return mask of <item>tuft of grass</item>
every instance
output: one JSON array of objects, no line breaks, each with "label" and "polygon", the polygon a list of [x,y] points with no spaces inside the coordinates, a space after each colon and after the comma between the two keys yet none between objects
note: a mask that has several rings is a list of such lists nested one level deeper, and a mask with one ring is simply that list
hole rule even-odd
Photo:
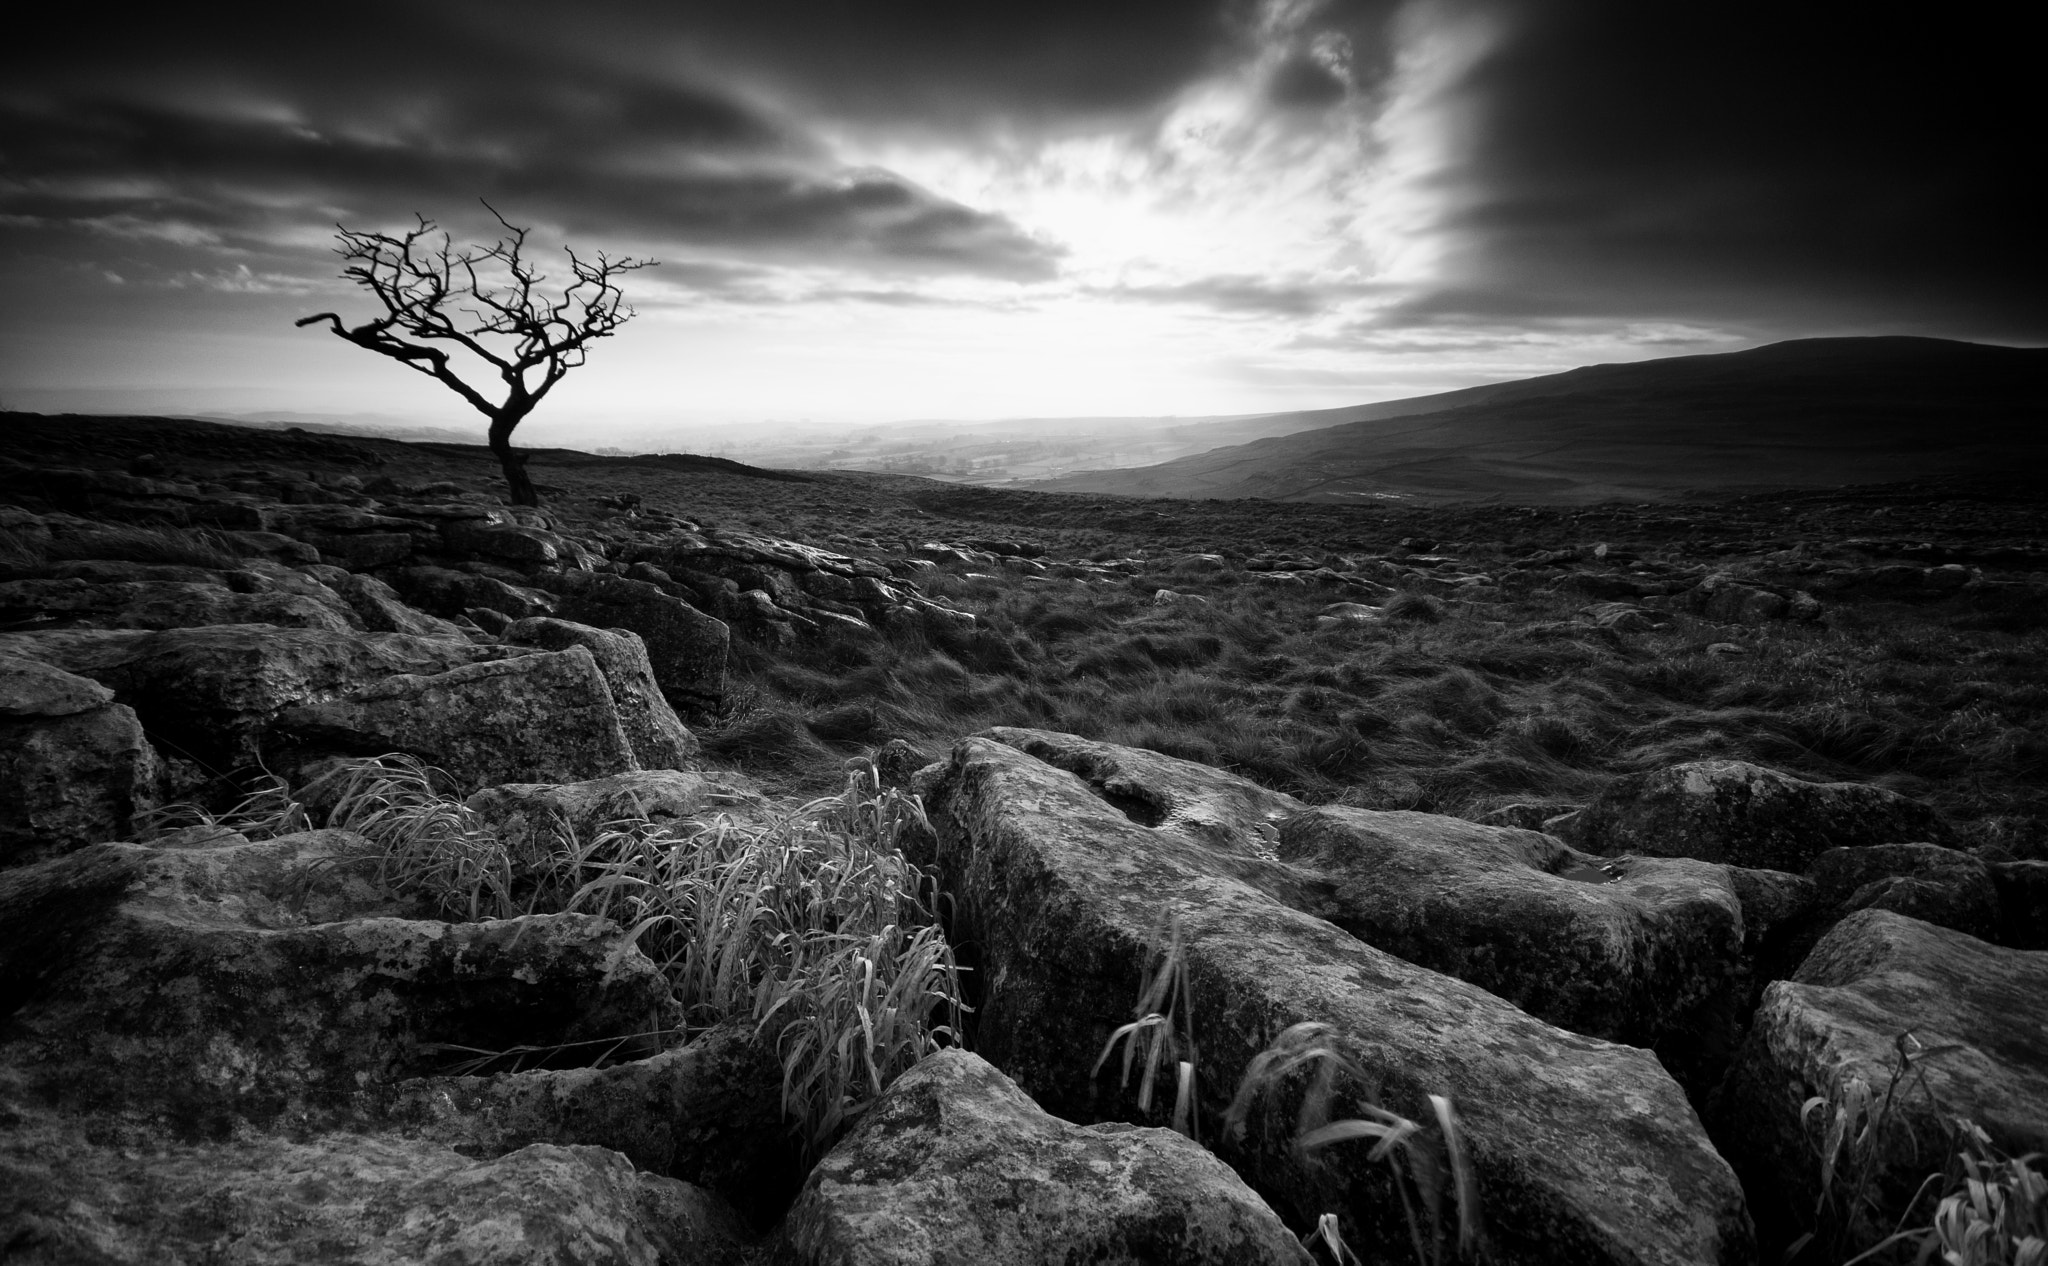
[{"label": "tuft of grass", "polygon": [[2043,1266],[2048,1263],[2048,1179],[2036,1166],[2040,1154],[2006,1157],[1992,1146],[1986,1132],[1972,1122],[1957,1121],[1964,1147],[1956,1154],[1930,1227],[1917,1236],[1922,1261],[1936,1253],[1951,1266]]},{"label": "tuft of grass", "polygon": [[1390,596],[1383,609],[1386,619],[1438,625],[1446,618],[1447,608],[1443,602],[1429,595],[1413,591],[1403,591]]},{"label": "tuft of grass", "polygon": [[750,768],[759,767],[786,774],[816,769],[837,759],[830,749],[824,746],[794,709],[764,702],[751,707],[731,721],[702,728],[698,732],[703,752]]},{"label": "tuft of grass", "polygon": [[[1294,1145],[1305,1155],[1346,1142],[1369,1141],[1365,1162],[1387,1164],[1400,1198],[1415,1260],[1424,1266],[1439,1266],[1446,1261],[1483,1259],[1487,1253],[1479,1209],[1477,1185],[1452,1102],[1447,1095],[1428,1095],[1435,1129],[1379,1105],[1370,1089],[1374,1080],[1336,1046],[1330,1026],[1307,1021],[1289,1027],[1248,1065],[1225,1117],[1226,1138],[1242,1139],[1257,1101],[1280,1090],[1299,1073],[1311,1078],[1298,1108]],[[1331,1120],[1330,1111],[1340,1085],[1348,1082],[1364,1116]]]},{"label": "tuft of grass", "polygon": [[[1948,1266],[2048,1266],[2048,1178],[2034,1167],[2038,1154],[2008,1157],[1993,1146],[1987,1133],[1972,1121],[1953,1116],[1941,1150],[1950,1157],[1944,1169],[1928,1175],[1895,1213],[1887,1207],[1877,1170],[1890,1145],[1901,1137],[1919,1149],[1901,1108],[1916,1092],[1938,1109],[1924,1076],[1926,1062],[1963,1048],[1959,1045],[1925,1047],[1906,1030],[1894,1039],[1894,1056],[1881,1092],[1860,1076],[1841,1077],[1825,1095],[1808,1098],[1800,1117],[1819,1162],[1820,1194],[1814,1209],[1815,1228],[1795,1240],[1785,1253],[1788,1261],[1817,1249],[1817,1260],[1851,1266],[1873,1260],[1901,1260],[1909,1249],[1916,1264],[1939,1258]],[[1931,1192],[1936,1200],[1927,1221],[1915,1225],[1914,1212]]]},{"label": "tuft of grass", "polygon": [[1158,963],[1143,985],[1134,1010],[1135,1020],[1114,1030],[1090,1073],[1098,1076],[1119,1042],[1124,1043],[1121,1085],[1128,1086],[1134,1065],[1142,1060],[1138,1107],[1149,1112],[1162,1068],[1171,1069],[1176,1086],[1171,1128],[1199,1142],[1199,1110],[1197,1098],[1197,1049],[1194,1042],[1181,928],[1177,917],[1170,916],[1162,933],[1153,940],[1149,957]]},{"label": "tuft of grass", "polygon": [[0,575],[10,578],[32,576],[45,565],[47,560],[47,537],[23,533],[7,529],[0,529]]},{"label": "tuft of grass", "polygon": [[[783,1111],[816,1156],[904,1070],[941,1046],[959,1044],[956,1018],[964,1010],[958,965],[935,917],[936,885],[902,854],[904,836],[930,828],[916,797],[883,786],[871,762],[850,765],[841,790],[763,821],[739,821],[722,814],[700,823],[654,823],[638,816],[605,823],[581,837],[565,821],[511,846],[477,813],[445,791],[445,776],[406,757],[389,756],[338,768],[330,824],[362,834],[377,848],[380,883],[397,894],[423,898],[450,917],[485,920],[536,912],[584,912],[614,919],[664,972],[693,1029],[743,1017],[774,1044],[783,1067]],[[471,1067],[496,1067],[523,1052],[465,1052]]]},{"label": "tuft of grass", "polygon": [[378,885],[401,895],[421,897],[445,917],[472,921],[507,918],[536,911],[542,904],[531,858],[518,858],[489,828],[485,819],[446,789],[453,785],[446,775],[409,756],[394,754],[372,760],[348,762],[323,777],[328,785],[308,794],[326,793],[334,801],[327,824],[365,836],[376,848]]},{"label": "tuft of grass", "polygon": [[309,811],[292,793],[285,780],[267,772],[259,776],[253,789],[225,810],[214,812],[194,802],[178,802],[155,807],[135,815],[134,824],[140,841],[157,840],[180,830],[198,826],[236,832],[252,840],[268,839],[312,829],[313,823]]},{"label": "tuft of grass", "polygon": [[[1439,1266],[1449,1260],[1482,1260],[1487,1252],[1480,1221],[1477,1185],[1450,1097],[1429,1094],[1434,1130],[1382,1107],[1370,1090],[1373,1080],[1335,1045],[1329,1025],[1311,1022],[1292,1025],[1249,1063],[1223,1119],[1223,1140],[1241,1142],[1256,1102],[1279,1091],[1297,1074],[1308,1072],[1312,1078],[1298,1109],[1293,1145],[1304,1156],[1347,1142],[1371,1140],[1365,1161],[1389,1166],[1402,1206],[1418,1266]],[[1090,1073],[1098,1077],[1122,1044],[1120,1085],[1128,1087],[1134,1071],[1139,1074],[1137,1109],[1149,1113],[1165,1074],[1174,1079],[1173,1129],[1202,1143],[1199,1110],[1199,1053],[1188,983],[1186,945],[1178,916],[1170,915],[1148,942],[1147,966],[1131,1021],[1113,1030]],[[1336,1214],[1326,1212],[1302,1239],[1304,1249],[1320,1244],[1338,1264],[1359,1260],[1344,1239]],[[1342,1079],[1348,1080],[1365,1116],[1332,1120],[1330,1111]]]}]

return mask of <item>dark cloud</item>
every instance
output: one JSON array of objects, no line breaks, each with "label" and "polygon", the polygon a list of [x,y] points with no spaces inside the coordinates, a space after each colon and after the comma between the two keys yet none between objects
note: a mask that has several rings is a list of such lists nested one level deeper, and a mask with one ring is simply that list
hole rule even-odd
[{"label": "dark cloud", "polygon": [[1804,323],[1960,323],[1983,335],[2048,335],[2048,275],[2031,185],[2045,117],[2033,36],[2020,8],[1945,10],[1891,3],[1657,5],[1624,0],[1520,0],[1497,8],[1506,33],[1459,89],[1469,146],[1452,178],[1458,209],[1443,225],[1458,252],[1446,287],[1404,315],[1487,320],[1554,313]]},{"label": "dark cloud", "polygon": [[[42,34],[0,46],[0,252],[39,278],[45,256],[87,275],[230,289],[332,277],[319,242],[334,221],[390,226],[420,210],[464,236],[489,230],[476,199],[582,242],[672,260],[659,286],[712,300],[770,303],[831,288],[790,283],[787,269],[852,268],[828,298],[909,305],[915,276],[1053,277],[1061,255],[1002,215],[838,157],[846,135],[1060,135],[1100,125],[1144,141],[1183,89],[1216,71],[1248,69],[1292,137],[1371,110],[1398,80],[1396,29],[1489,25],[1499,37],[1435,103],[1448,165],[1433,178],[1442,273],[1369,329],[1487,331],[1628,322],[1700,323],[1762,335],[1893,330],[2026,340],[2048,337],[2048,271],[2030,187],[2047,119],[2022,9],[1936,10],[1889,1],[1667,4],[1628,0],[1348,0],[1051,0],[1020,6],[940,0],[703,0],[697,3],[361,0],[310,25],[304,7],[160,6],[111,19],[84,4],[48,9]],[[1220,257],[1214,275],[1178,284],[1097,290],[1106,297],[1302,319],[1381,292],[1234,273]]]},{"label": "dark cloud", "polygon": [[0,213],[21,225],[167,224],[232,243],[275,238],[280,229],[337,218],[386,222],[418,210],[460,226],[477,220],[477,198],[488,198],[515,217],[657,253],[700,249],[869,267],[1021,278],[1047,276],[1056,253],[999,215],[950,202],[888,172],[844,167],[797,125],[775,118],[718,84],[684,82],[597,62],[518,27],[513,8],[467,30],[460,5],[380,13],[313,43],[257,21],[219,42],[184,26],[129,34],[130,42],[37,64],[0,91]]},{"label": "dark cloud", "polygon": [[1305,54],[1297,54],[1284,59],[1269,76],[1266,87],[1268,97],[1275,104],[1285,108],[1317,108],[1328,107],[1347,98],[1348,82],[1329,66]]},{"label": "dark cloud", "polygon": [[1329,284],[1241,275],[1216,275],[1183,283],[1094,287],[1088,293],[1115,300],[1196,306],[1227,313],[1242,313],[1305,317],[1323,312],[1339,299],[1383,292],[1383,288],[1368,284]]},{"label": "dark cloud", "polygon": [[957,0],[877,0],[853,5],[839,0],[753,0],[749,3],[676,6],[650,25],[647,6],[625,3],[595,7],[622,26],[647,28],[646,37],[690,62],[719,58],[748,68],[798,99],[837,115],[938,126],[990,119],[1051,121],[1143,111],[1244,50],[1247,34],[1242,13],[1250,4],[1170,0],[1045,0],[1023,5],[961,3]]}]

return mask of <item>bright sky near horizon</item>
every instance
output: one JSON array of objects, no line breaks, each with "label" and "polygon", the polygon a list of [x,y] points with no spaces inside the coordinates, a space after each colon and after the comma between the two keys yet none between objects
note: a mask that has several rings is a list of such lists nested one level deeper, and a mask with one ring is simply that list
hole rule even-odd
[{"label": "bright sky near horizon", "polygon": [[337,278],[333,226],[397,229],[422,212],[465,240],[492,236],[482,197],[544,242],[658,257],[663,266],[627,278],[638,318],[566,380],[521,434],[531,443],[629,441],[666,424],[1275,412],[1401,397],[1599,362],[1727,349],[1807,334],[1911,333],[2029,344],[2048,336],[2041,233],[2021,185],[2037,162],[2043,110],[2018,20],[1887,5],[1646,5],[1637,0],[1054,0],[1030,5],[782,0],[729,4],[448,2],[354,4],[317,28],[280,6],[178,9],[120,27],[78,5],[74,24],[0,54],[0,403],[47,411],[379,413],[437,426],[481,424],[446,390],[292,319],[325,308],[366,320],[372,301]]}]

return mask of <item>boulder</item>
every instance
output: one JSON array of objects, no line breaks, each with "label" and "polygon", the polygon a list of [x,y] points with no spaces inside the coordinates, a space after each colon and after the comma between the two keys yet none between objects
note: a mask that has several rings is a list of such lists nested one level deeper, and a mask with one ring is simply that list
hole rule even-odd
[{"label": "boulder", "polygon": [[390,566],[408,561],[419,548],[420,538],[405,532],[323,533],[308,531],[301,538],[318,549],[321,560],[353,571]]},{"label": "boulder", "polygon": [[441,567],[423,566],[399,569],[386,574],[390,582],[408,603],[449,620],[471,608],[486,608],[503,612],[514,618],[554,614],[556,600],[546,592],[493,577]]},{"label": "boulder", "polygon": [[310,535],[330,536],[359,534],[408,533],[419,526],[410,520],[347,504],[327,503],[274,508],[270,515],[276,531],[305,539]]},{"label": "boulder", "polygon": [[[141,867],[137,885],[84,936],[68,961],[17,1007],[0,1062],[45,1101],[77,1108],[161,1113],[196,1130],[247,1122],[332,1120],[397,1078],[426,1073],[481,1052],[626,1038],[615,1054],[653,1054],[652,1034],[679,1020],[665,977],[607,919],[569,914],[456,924],[379,915],[391,902],[362,873],[365,842],[333,831],[192,849],[111,846]],[[573,1061],[607,1047],[565,1046],[562,1056]]]},{"label": "boulder", "polygon": [[113,692],[98,683],[35,660],[11,654],[0,654],[0,719],[64,717],[99,708],[114,701]]},{"label": "boulder", "polygon": [[694,1037],[687,1045],[648,1058],[598,1067],[535,1070],[484,1077],[426,1077],[400,1082],[380,1111],[379,1124],[454,1147],[468,1155],[497,1155],[537,1143],[596,1145],[620,1152],[640,1170],[676,1178],[717,1192],[754,1226],[765,1231],[787,1209],[805,1175],[799,1137],[786,1128],[781,1101],[782,1068],[772,1049],[746,1025],[721,1025]]},{"label": "boulder", "polygon": [[[1649,1052],[1561,1031],[1470,984],[1414,965],[1352,937],[1305,908],[1331,893],[1327,880],[1275,856],[1273,824],[1301,806],[1240,779],[1182,761],[1034,731],[999,731],[959,742],[944,768],[920,779],[936,831],[933,859],[954,905],[954,940],[980,949],[976,1046],[1051,1112],[1075,1121],[1143,1118],[1132,1090],[1093,1069],[1159,961],[1176,923],[1203,1119],[1214,1122],[1255,1057],[1292,1025],[1329,1025],[1329,1040],[1372,1084],[1339,1083],[1334,1115],[1355,1116],[1368,1096],[1412,1120],[1431,1120],[1430,1094],[1449,1096],[1459,1112],[1483,1210],[1502,1259],[1529,1262],[1727,1262],[1748,1260],[1755,1250],[1740,1188],[1705,1136],[1682,1091]],[[1242,1140],[1218,1143],[1219,1154],[1302,1227],[1334,1210],[1352,1243],[1406,1242],[1397,1198],[1381,1165],[1318,1166],[1293,1145],[1299,1089],[1262,1099]],[[1076,776],[1011,744],[1050,751],[1093,773]]]},{"label": "boulder", "polygon": [[1743,944],[1743,909],[1724,867],[1682,858],[1627,857],[1605,862],[1535,831],[1485,826],[1435,814],[1327,807],[1308,810],[1281,823],[1278,851],[1281,860],[1328,875],[1335,883],[1328,906],[1315,911],[1352,935],[1398,957],[1478,985],[1560,1028],[1639,1046],[1655,1046],[1686,1027],[1699,1009],[1727,989],[1739,973]]},{"label": "boulder", "polygon": [[149,563],[120,559],[79,559],[49,562],[41,568],[44,579],[79,580],[97,584],[136,582],[156,582],[219,585],[224,583],[221,571],[189,564],[173,563]]},{"label": "boulder", "polygon": [[1999,893],[1985,864],[1969,854],[1931,844],[1904,843],[1830,849],[1818,855],[1808,869],[1822,903],[1833,906],[1837,919],[1860,909],[1883,909],[1994,941],[2000,928]]},{"label": "boulder", "polygon": [[786,1260],[810,1266],[914,1266],[952,1262],[1015,1266],[1054,1261],[1307,1266],[1312,1259],[1275,1213],[1222,1162],[1191,1140],[1169,1130],[1116,1123],[1078,1126],[1046,1114],[1003,1073],[974,1054],[952,1048],[926,1058],[896,1080],[811,1174],[782,1228]]},{"label": "boulder", "polygon": [[0,611],[13,624],[35,620],[88,627],[123,629],[168,629],[230,624],[262,624],[343,632],[361,627],[359,618],[333,594],[326,594],[326,599],[281,592],[236,593],[217,579],[201,582],[146,581],[118,583],[93,583],[76,578],[0,582]]},{"label": "boulder", "polygon": [[538,1144],[482,1161],[435,1143],[344,1132],[303,1140],[257,1136],[227,1142],[100,1138],[34,1112],[18,1119],[0,1142],[0,1239],[23,1265],[81,1262],[126,1266],[229,1261],[246,1266],[384,1266],[428,1262],[441,1266],[737,1266],[753,1259],[751,1238],[723,1200],[683,1182],[635,1170],[625,1156],[600,1148]]},{"label": "boulder", "polygon": [[113,701],[113,693],[97,682],[20,655],[0,654],[0,789],[0,866],[16,865],[59,854],[92,843],[123,838],[131,832],[134,815],[153,806],[160,792],[161,766],[134,710]]},{"label": "boulder", "polygon": [[872,757],[880,784],[885,787],[910,789],[913,777],[919,770],[933,763],[931,755],[905,738],[893,738],[874,750]]},{"label": "boulder", "polygon": [[416,636],[466,640],[464,632],[451,622],[415,609],[406,604],[390,586],[373,577],[322,564],[307,568],[352,609],[364,628],[374,631],[403,633]]},{"label": "boulder", "polygon": [[68,966],[79,943],[96,930],[143,871],[138,851],[109,843],[89,846],[63,856],[38,863],[0,869],[0,1022],[40,990],[51,973]]},{"label": "boulder", "polygon": [[646,770],[687,768],[698,754],[698,741],[676,716],[656,682],[644,641],[626,629],[598,629],[561,619],[532,617],[509,624],[499,635],[506,644],[562,651],[576,645],[589,651],[610,688],[613,704],[639,767]]},{"label": "boulder", "polygon": [[1385,618],[1385,612],[1380,608],[1354,602],[1340,602],[1325,606],[1317,618],[1318,627],[1340,627],[1346,624],[1366,624],[1378,622]]},{"label": "boulder", "polygon": [[1743,582],[1725,573],[1716,573],[1705,578],[1685,595],[1689,609],[1707,619],[1734,623],[1755,624],[1786,617],[1790,612],[1790,601],[1787,597],[1756,585]]},{"label": "boulder", "polygon": [[354,571],[406,562],[429,539],[414,521],[344,504],[307,504],[271,510],[271,524],[276,530],[318,549],[320,562]]},{"label": "boulder", "polygon": [[1887,1126],[1873,1133],[1868,1173],[1883,1207],[1899,1210],[1923,1178],[1946,1164],[1951,1117],[1974,1121],[2008,1155],[2048,1150],[2048,1054],[2040,1036],[2048,1029],[2048,953],[1997,948],[1974,937],[1885,910],[1867,909],[1851,914],[1825,935],[1792,979],[1769,985],[1738,1059],[1713,1106],[1717,1139],[1759,1199],[1757,1214],[1770,1239],[1783,1239],[1809,1223],[1820,1190],[1815,1128],[1801,1120],[1806,1100],[1840,1093],[1858,1078],[1881,1100],[1893,1084],[1902,1040],[1917,1055],[1898,1081]]},{"label": "boulder", "polygon": [[265,730],[284,708],[301,701],[333,698],[395,674],[436,673],[501,653],[464,642],[397,634],[237,625],[156,631],[116,630],[58,630],[0,635],[0,653],[38,660],[113,689],[118,702],[132,709],[155,741],[170,752],[221,773],[247,767],[259,760]]},{"label": "boulder", "polygon": [[476,554],[510,563],[525,569],[553,568],[561,564],[564,552],[562,539],[554,533],[536,528],[478,522],[470,519],[447,519],[440,524],[441,536],[450,552]]},{"label": "boulder", "polygon": [[560,596],[557,615],[595,627],[629,629],[644,641],[656,680],[674,708],[713,710],[722,697],[729,635],[726,625],[649,583],[606,574],[570,571],[546,580]]},{"label": "boulder", "polygon": [[1897,793],[1864,784],[1807,782],[1768,768],[1733,760],[1709,759],[1616,778],[1560,832],[1569,843],[1606,857],[1627,853],[1663,857],[1687,857],[1748,867],[1799,872],[1827,848],[1918,841],[1945,842],[1950,831],[1932,809]]},{"label": "boulder", "polygon": [[316,547],[278,532],[261,530],[222,531],[222,536],[232,549],[245,555],[266,557],[288,565],[319,564],[320,552]]},{"label": "boulder", "polygon": [[577,645],[564,651],[531,653],[512,659],[469,664],[432,675],[397,674],[330,701],[299,705],[283,711],[267,732],[264,745],[273,765],[288,771],[329,755],[368,756],[405,752],[446,771],[461,786],[471,788],[509,782],[575,782],[638,768],[608,686],[589,650]]}]

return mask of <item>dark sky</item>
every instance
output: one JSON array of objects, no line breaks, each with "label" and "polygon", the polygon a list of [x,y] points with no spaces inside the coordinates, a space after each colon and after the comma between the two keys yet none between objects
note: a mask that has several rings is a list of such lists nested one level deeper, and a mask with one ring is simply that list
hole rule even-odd
[{"label": "dark sky", "polygon": [[1883,4],[1462,3],[755,3],[459,3],[182,9],[116,21],[83,4],[57,9],[59,26],[0,51],[0,398],[29,407],[458,411],[397,369],[289,323],[310,310],[363,307],[334,276],[333,226],[391,228],[422,212],[464,238],[492,229],[482,198],[543,239],[661,258],[631,289],[642,317],[583,370],[586,413],[689,421],[1243,411],[1348,403],[1610,360],[1824,334],[1915,333],[2028,344],[2048,337],[2040,213],[2021,191],[2042,161],[2043,93],[2018,5],[1977,11]]}]

